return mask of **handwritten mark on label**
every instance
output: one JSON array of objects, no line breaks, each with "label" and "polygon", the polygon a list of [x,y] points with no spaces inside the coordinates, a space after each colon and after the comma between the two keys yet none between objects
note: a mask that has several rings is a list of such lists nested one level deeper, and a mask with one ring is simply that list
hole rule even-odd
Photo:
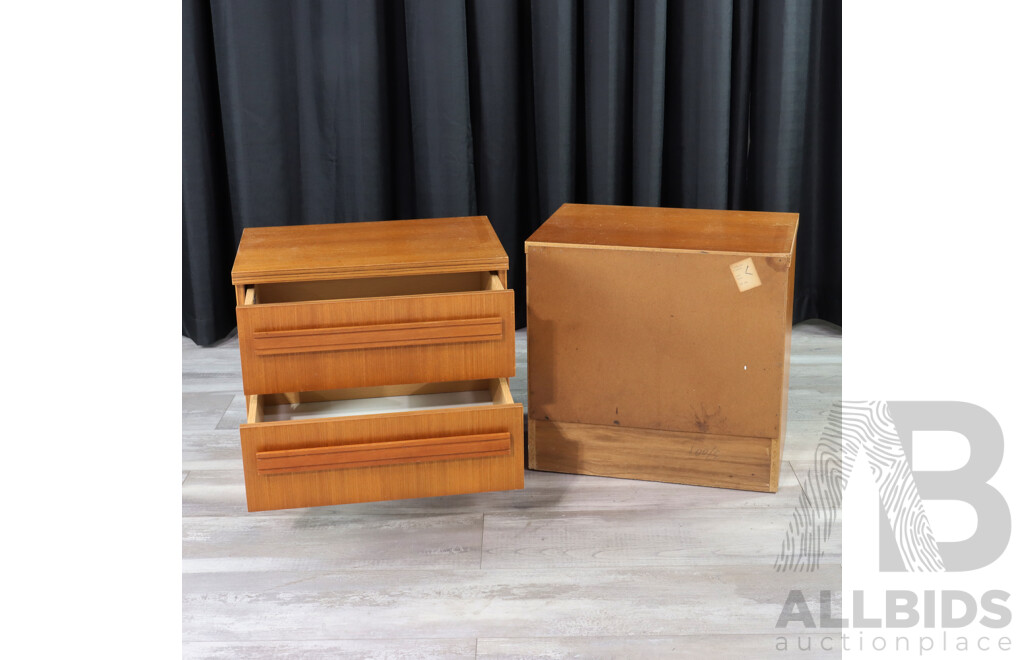
[{"label": "handwritten mark on label", "polygon": [[694,457],[706,460],[717,460],[719,457],[719,449],[717,445],[713,445],[709,447],[690,447],[690,455]]},{"label": "handwritten mark on label", "polygon": [[752,258],[748,258],[730,265],[730,269],[740,292],[744,292],[757,287],[762,284],[753,262]]}]

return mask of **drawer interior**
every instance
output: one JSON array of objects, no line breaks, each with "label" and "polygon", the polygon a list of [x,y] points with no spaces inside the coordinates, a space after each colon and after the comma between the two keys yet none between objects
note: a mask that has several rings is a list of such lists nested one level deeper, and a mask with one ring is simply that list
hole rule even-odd
[{"label": "drawer interior", "polygon": [[514,403],[506,378],[407,385],[400,385],[249,396],[248,423],[283,421],[379,414],[477,406],[488,406]]},{"label": "drawer interior", "polygon": [[384,297],[497,290],[505,289],[495,272],[465,272],[407,276],[378,277],[300,282],[285,282],[258,284],[247,287],[245,304],[266,304],[377,297]]}]

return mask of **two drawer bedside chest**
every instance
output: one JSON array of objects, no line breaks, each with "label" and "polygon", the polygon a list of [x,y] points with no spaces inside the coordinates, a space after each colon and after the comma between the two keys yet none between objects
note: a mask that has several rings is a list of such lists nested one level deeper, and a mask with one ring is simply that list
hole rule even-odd
[{"label": "two drawer bedside chest", "polygon": [[798,218],[796,214],[563,204],[526,242],[529,415],[528,443],[529,467],[533,469],[776,492],[786,426],[795,244]]},{"label": "two drawer bedside chest", "polygon": [[248,509],[255,511],[523,488],[523,407],[512,400],[507,379],[515,374],[513,291],[506,289],[508,258],[486,217],[451,218],[244,229],[232,271],[247,418],[240,430]]}]

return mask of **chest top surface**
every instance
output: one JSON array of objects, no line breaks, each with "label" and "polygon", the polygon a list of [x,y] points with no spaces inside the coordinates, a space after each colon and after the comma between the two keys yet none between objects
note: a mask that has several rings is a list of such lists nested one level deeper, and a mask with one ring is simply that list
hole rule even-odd
[{"label": "chest top surface", "polygon": [[486,216],[465,217],[249,228],[244,229],[232,271],[232,284],[291,281],[305,281],[335,278],[423,274],[508,269],[508,258]]},{"label": "chest top surface", "polygon": [[570,204],[564,204],[526,241],[527,249],[532,245],[650,249],[695,252],[782,255],[792,255],[799,214],[783,213]]}]

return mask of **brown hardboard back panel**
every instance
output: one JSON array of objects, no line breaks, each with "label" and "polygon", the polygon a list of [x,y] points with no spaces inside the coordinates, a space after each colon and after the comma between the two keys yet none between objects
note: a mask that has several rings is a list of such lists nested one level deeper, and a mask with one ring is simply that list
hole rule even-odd
[{"label": "brown hardboard back panel", "polygon": [[741,292],[730,266],[746,257],[742,255],[705,254],[665,251],[529,245],[528,250],[529,403],[530,419],[776,439],[781,429],[780,398],[785,397],[784,386],[790,283],[790,257],[751,256],[761,285]]}]

